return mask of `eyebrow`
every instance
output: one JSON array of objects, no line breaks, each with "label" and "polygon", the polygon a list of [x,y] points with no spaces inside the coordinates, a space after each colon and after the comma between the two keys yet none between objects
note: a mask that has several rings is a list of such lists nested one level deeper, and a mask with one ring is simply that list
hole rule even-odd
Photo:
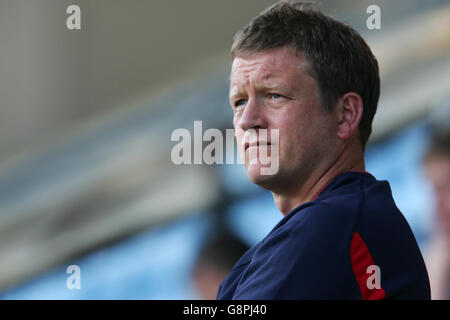
[{"label": "eyebrow", "polygon": [[280,82],[275,83],[271,81],[267,81],[267,82],[263,80],[263,82],[261,86],[259,86],[265,89],[278,89],[284,91],[288,90],[287,89],[287,86],[284,84]]},{"label": "eyebrow", "polygon": [[[261,79],[261,84],[257,85],[256,89],[259,90],[280,90],[284,92],[288,91],[287,86],[283,83],[277,82],[279,83],[275,83],[271,80],[269,80]],[[242,93],[241,87],[237,85],[233,85],[235,86],[230,87],[229,97],[230,99],[237,96],[241,95]],[[268,77],[265,79],[274,78],[272,77]]]},{"label": "eyebrow", "polygon": [[[229,95],[229,101],[232,105],[232,100],[236,99],[236,97],[238,97],[242,95],[242,90],[238,89],[236,90],[230,90]],[[235,86],[233,86],[233,88],[238,88]]]}]

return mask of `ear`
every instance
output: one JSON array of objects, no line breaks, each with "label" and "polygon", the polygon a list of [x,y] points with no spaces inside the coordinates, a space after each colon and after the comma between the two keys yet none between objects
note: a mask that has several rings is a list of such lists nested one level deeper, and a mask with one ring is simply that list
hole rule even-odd
[{"label": "ear", "polygon": [[343,140],[350,138],[358,129],[359,124],[361,120],[363,112],[363,104],[362,99],[359,94],[354,92],[350,92],[343,95],[340,99],[338,106],[339,110],[338,114],[339,118],[338,131],[338,137]]}]

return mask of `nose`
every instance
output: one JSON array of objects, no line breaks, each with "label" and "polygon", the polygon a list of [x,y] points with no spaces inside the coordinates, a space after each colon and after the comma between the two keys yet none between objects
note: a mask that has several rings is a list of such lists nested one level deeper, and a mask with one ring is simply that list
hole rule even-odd
[{"label": "nose", "polygon": [[267,128],[267,120],[265,116],[264,110],[264,106],[258,99],[254,98],[250,98],[247,102],[241,115],[237,123],[240,129],[244,130],[252,129],[256,129]]}]

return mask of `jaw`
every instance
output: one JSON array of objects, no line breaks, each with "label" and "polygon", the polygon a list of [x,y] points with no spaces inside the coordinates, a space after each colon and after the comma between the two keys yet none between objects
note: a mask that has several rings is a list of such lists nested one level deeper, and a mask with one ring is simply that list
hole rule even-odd
[{"label": "jaw", "polygon": [[265,167],[269,167],[268,166],[264,166],[264,167],[260,164],[248,164],[250,165],[246,165],[247,175],[250,181],[255,184],[265,189],[269,189],[270,191],[270,187],[275,179],[275,175],[267,175],[261,174],[261,170]]}]

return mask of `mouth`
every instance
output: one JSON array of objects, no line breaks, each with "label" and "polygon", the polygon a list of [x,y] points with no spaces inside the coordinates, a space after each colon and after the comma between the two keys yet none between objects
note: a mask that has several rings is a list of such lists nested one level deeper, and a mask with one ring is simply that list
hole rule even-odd
[{"label": "mouth", "polygon": [[255,141],[257,142],[248,143],[250,142],[245,142],[244,147],[244,151],[248,151],[246,150],[251,147],[270,146],[272,144],[269,142]]}]

